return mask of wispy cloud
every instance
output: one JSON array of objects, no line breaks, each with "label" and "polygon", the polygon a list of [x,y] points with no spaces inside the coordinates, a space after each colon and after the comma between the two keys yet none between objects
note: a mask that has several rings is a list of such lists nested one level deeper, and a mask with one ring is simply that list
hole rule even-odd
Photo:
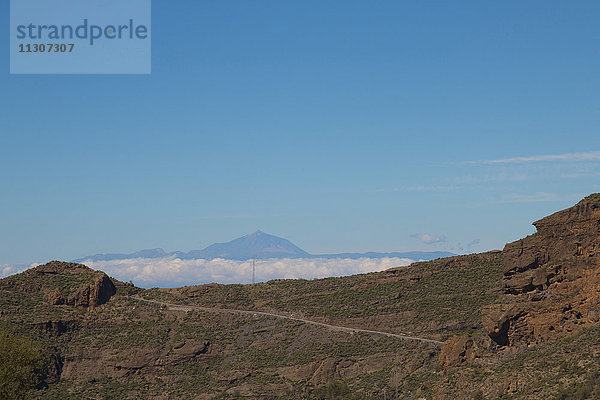
[{"label": "wispy cloud", "polygon": [[447,238],[445,236],[441,235],[433,235],[425,233],[416,233],[410,236],[413,238],[415,238],[426,244],[432,244],[446,242]]},{"label": "wispy cloud", "polygon": [[458,242],[455,246],[451,248],[451,252],[452,251],[459,254],[464,254],[471,253],[475,251],[476,246],[480,244],[480,239],[475,239],[465,244]]},{"label": "wispy cloud", "polygon": [[600,161],[600,151],[595,151],[591,152],[586,152],[570,153],[550,155],[541,155],[507,158],[502,159],[480,160],[476,160],[460,162],[459,164],[472,165],[506,164],[530,163],[537,162],[568,161],[566,162],[579,162]]},{"label": "wispy cloud", "polygon": [[475,239],[470,242],[466,244],[466,248],[469,249],[470,249],[479,244],[480,243],[480,239]]},{"label": "wispy cloud", "polygon": [[429,166],[446,169],[440,177],[446,176],[444,180],[436,179],[436,181],[425,182],[421,185],[412,186],[383,188],[376,191],[385,193],[396,192],[444,192],[459,191],[479,186],[497,183],[502,183],[555,180],[560,179],[570,180],[588,178],[596,178],[600,176],[600,151],[537,155],[496,159],[459,161],[455,162],[433,164]]},{"label": "wispy cloud", "polygon": [[430,186],[424,185],[422,186],[417,186],[403,187],[387,189],[381,189],[380,191],[406,192],[415,191],[447,191],[458,190],[462,187],[458,186],[440,185],[432,185]]},{"label": "wispy cloud", "polygon": [[[191,260],[182,260],[178,258],[170,257],[158,259],[132,259],[94,262],[88,261],[83,263],[94,269],[101,270],[121,281],[132,281],[137,285],[143,287],[174,287],[214,282],[226,284],[251,282],[252,270],[252,261],[240,261],[220,259],[208,260],[201,259]],[[275,279],[310,279],[337,276],[342,276],[379,271],[395,267],[409,265],[413,260],[402,258],[384,258],[378,259],[363,258],[359,259],[278,259],[256,260],[256,281],[265,281]]]},{"label": "wispy cloud", "polygon": [[199,219],[208,220],[216,220],[239,219],[249,219],[270,218],[275,218],[288,216],[285,214],[272,214],[264,215],[242,214],[238,214],[236,215],[222,215],[204,216],[200,216]]},{"label": "wispy cloud", "polygon": [[536,193],[530,193],[526,194],[512,193],[506,194],[501,197],[500,202],[507,203],[524,203],[547,202],[554,202],[569,201],[578,199],[583,196],[577,195],[564,195],[552,193],[542,192],[538,192]]}]

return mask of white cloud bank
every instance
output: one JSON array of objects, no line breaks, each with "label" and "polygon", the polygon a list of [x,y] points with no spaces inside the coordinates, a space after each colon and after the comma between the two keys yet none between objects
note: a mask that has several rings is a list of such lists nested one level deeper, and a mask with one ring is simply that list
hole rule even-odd
[{"label": "white cloud bank", "polygon": [[[152,287],[175,287],[208,283],[213,282],[226,284],[237,283],[250,283],[252,279],[252,261],[240,261],[220,259],[207,260],[203,259],[187,260],[171,257],[151,259],[142,258],[107,261],[84,261],[83,263],[91,268],[104,271],[110,276],[122,281],[131,281],[138,286],[147,288]],[[383,258],[377,259],[371,258],[349,259],[300,258],[296,259],[269,259],[256,261],[256,282],[277,279],[309,279],[338,276],[381,271],[390,268],[408,265],[414,261],[406,258]]]},{"label": "white cloud bank", "polygon": [[38,263],[33,263],[29,265],[20,265],[4,264],[0,264],[0,279],[5,277],[25,271],[25,270],[36,266],[40,264]]}]

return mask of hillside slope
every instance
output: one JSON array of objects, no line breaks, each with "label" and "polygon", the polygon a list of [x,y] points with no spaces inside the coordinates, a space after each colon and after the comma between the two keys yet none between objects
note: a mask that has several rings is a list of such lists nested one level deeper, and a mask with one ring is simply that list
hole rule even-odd
[{"label": "hillside slope", "polygon": [[[211,285],[168,290],[143,290],[115,281],[116,293],[100,306],[70,302],[53,304],[51,293],[69,281],[67,295],[84,291],[97,273],[78,264],[52,263],[0,281],[1,319],[4,324],[19,332],[42,341],[57,355],[58,383],[50,380],[48,388],[37,393],[40,398],[102,398],[101,393],[111,393],[117,398],[146,398],[145,392],[156,398],[236,398],[241,395],[256,398],[319,398],[330,382],[340,381],[361,398],[379,398],[383,392],[426,393],[428,389],[422,382],[434,382],[441,372],[438,366],[439,346],[361,333],[351,334],[296,322],[258,316],[181,310],[140,303],[128,296],[136,295],[179,303],[210,305],[218,308],[259,309],[299,315],[312,320],[343,326],[411,334],[428,338],[440,338],[478,326],[478,321],[472,317],[480,302],[491,303],[496,297],[495,285],[501,274],[500,253],[492,253],[427,263],[419,263],[410,268],[357,276],[309,281],[276,281],[252,285]],[[474,289],[469,282],[478,278],[483,286]],[[42,272],[48,269],[54,272],[50,282]],[[85,283],[75,271],[85,271]],[[33,287],[38,291],[30,299]]]},{"label": "hillside slope", "polygon": [[[365,399],[399,398],[404,399],[499,399],[597,398],[600,391],[597,357],[600,353],[600,327],[596,312],[598,293],[598,245],[600,237],[600,196],[592,195],[573,207],[536,222],[538,233],[508,245],[501,251],[436,260],[371,274],[313,280],[282,280],[250,285],[206,285],[169,289],[144,290],[115,280],[79,264],[55,262],[0,280],[0,327],[39,342],[51,361],[42,384],[30,397],[49,399],[169,398],[194,399],[320,399],[338,393],[340,398]],[[256,310],[339,326],[414,336],[443,341],[443,346],[362,332],[344,331],[256,313],[234,313],[222,310]],[[136,297],[189,306],[202,306],[204,310],[139,302]]]}]

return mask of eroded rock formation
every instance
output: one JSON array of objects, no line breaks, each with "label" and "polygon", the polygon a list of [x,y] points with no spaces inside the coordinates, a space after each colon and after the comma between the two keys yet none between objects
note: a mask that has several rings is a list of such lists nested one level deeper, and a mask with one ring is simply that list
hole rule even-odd
[{"label": "eroded rock formation", "polygon": [[41,291],[45,293],[49,303],[55,305],[62,305],[64,304],[87,308],[94,308],[107,302],[116,292],[116,287],[110,278],[104,273],[99,271],[95,271],[82,264],[53,261],[24,272],[31,275],[42,275],[48,284],[44,286],[28,288],[28,291]]},{"label": "eroded rock formation", "polygon": [[483,325],[492,341],[498,346],[525,346],[538,343],[576,331],[582,327],[597,322],[600,318],[600,194],[594,194],[587,197],[571,208],[555,213],[534,223],[537,233],[506,245],[503,251],[504,266],[503,289],[504,296],[502,303],[487,307],[483,311]]},{"label": "eroded rock formation", "polygon": [[66,303],[81,307],[92,308],[96,307],[107,302],[111,296],[116,293],[116,289],[112,281],[105,273],[99,276],[91,283],[81,286],[77,291],[67,298]]}]

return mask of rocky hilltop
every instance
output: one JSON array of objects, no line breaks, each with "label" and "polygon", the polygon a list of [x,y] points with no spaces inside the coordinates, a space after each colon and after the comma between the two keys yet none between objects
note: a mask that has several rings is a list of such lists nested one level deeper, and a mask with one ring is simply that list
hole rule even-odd
[{"label": "rocky hilltop", "polygon": [[35,288],[43,292],[48,296],[49,303],[53,305],[60,305],[65,304],[92,309],[105,303],[116,293],[116,288],[112,281],[105,273],[98,271],[94,271],[84,265],[72,263],[64,263],[56,261],[33,268],[25,272],[26,280],[35,281],[45,281],[44,285]]}]

